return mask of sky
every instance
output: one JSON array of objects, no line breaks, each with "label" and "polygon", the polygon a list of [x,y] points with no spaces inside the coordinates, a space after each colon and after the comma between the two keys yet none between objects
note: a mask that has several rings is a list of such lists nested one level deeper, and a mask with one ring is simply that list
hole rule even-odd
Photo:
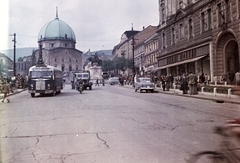
[{"label": "sky", "polygon": [[13,48],[13,34],[16,33],[16,48],[33,47],[38,47],[37,41],[38,39],[38,34],[43,26],[56,18],[56,8],[58,8],[58,17],[72,28],[76,37],[76,48],[84,52],[88,51],[90,48],[90,51],[107,50],[111,49],[120,42],[121,35],[126,31],[132,29],[141,31],[145,27],[150,25],[157,26],[159,22],[158,5],[158,0],[50,0],[1,0],[0,11],[1,11],[0,18],[1,25],[0,26],[0,50],[11,49]]}]

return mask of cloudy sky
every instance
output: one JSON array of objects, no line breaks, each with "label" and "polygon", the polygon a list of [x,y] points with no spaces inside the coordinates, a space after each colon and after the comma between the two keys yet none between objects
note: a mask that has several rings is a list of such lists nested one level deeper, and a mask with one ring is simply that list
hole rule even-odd
[{"label": "cloudy sky", "polygon": [[89,48],[91,51],[111,49],[120,42],[120,38],[123,32],[127,30],[131,30],[133,24],[134,30],[142,30],[143,26],[147,27],[147,26],[152,25],[157,26],[159,18],[158,13],[158,0],[50,0],[3,0],[1,3],[0,9],[1,13],[0,18],[1,25],[0,26],[0,50],[13,48],[13,43],[11,34],[16,33],[17,37],[17,48],[30,47],[37,47],[37,40],[40,29],[47,23],[56,18],[56,7],[58,7],[58,17],[72,28],[76,36],[76,48],[84,52],[88,51]]}]

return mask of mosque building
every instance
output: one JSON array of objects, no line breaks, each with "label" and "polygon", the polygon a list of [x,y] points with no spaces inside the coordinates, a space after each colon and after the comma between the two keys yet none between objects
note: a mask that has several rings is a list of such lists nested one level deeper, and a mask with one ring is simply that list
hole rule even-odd
[{"label": "mosque building", "polygon": [[[82,54],[83,52],[75,48],[76,40],[75,34],[71,27],[66,23],[58,18],[58,12],[56,12],[56,18],[53,20],[45,24],[41,29],[38,35],[38,43],[39,47],[42,46],[42,54],[43,60],[46,65],[49,65],[60,68],[64,73],[67,77],[68,76],[70,72],[77,72],[82,71]],[[33,65],[36,65],[39,55],[39,49],[38,49],[33,52],[32,57],[32,61]]]}]

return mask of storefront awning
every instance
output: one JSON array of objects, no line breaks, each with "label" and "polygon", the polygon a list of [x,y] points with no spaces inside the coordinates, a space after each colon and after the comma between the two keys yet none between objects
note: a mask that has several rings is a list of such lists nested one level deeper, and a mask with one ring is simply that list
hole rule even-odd
[{"label": "storefront awning", "polygon": [[153,70],[155,71],[163,69],[170,67],[172,67],[184,64],[196,61],[203,58],[207,56],[208,55],[202,55],[204,56],[200,56],[195,58],[190,59],[175,63],[166,65],[164,66],[158,67],[155,69]]}]

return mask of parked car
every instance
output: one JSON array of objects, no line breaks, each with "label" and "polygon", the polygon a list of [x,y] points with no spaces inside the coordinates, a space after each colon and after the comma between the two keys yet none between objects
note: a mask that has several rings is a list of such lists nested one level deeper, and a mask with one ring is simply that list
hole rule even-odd
[{"label": "parked car", "polygon": [[117,77],[112,77],[108,79],[108,83],[111,85],[119,84],[119,78]]},{"label": "parked car", "polygon": [[139,89],[140,94],[144,89],[146,92],[151,92],[153,93],[155,88],[155,84],[152,82],[151,78],[138,78],[135,83],[135,91],[136,93]]}]

